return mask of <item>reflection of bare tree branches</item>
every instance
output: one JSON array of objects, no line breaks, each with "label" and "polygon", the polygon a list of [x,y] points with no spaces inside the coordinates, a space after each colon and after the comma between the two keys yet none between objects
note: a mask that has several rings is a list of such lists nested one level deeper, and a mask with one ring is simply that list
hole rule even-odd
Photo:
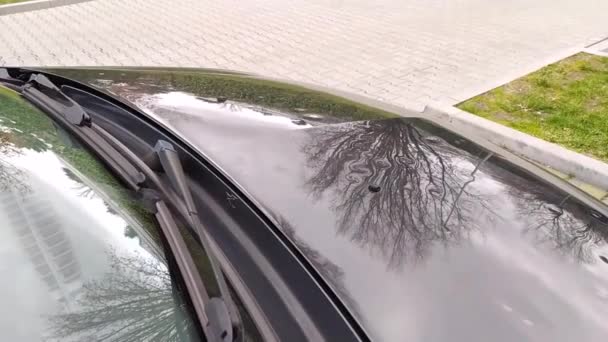
[{"label": "reflection of bare tree branches", "polygon": [[69,169],[67,168],[63,168],[63,170],[67,177],[69,178],[73,181],[77,183],[77,184],[73,189],[77,191],[77,195],[81,197],[88,198],[88,199],[95,198],[96,195],[94,190],[87,185],[83,183],[81,179]]},{"label": "reflection of bare tree branches", "polygon": [[606,244],[608,240],[608,224],[602,221],[601,214],[597,213],[598,217],[594,217],[592,212],[577,200],[566,194],[559,194],[545,185],[524,179],[510,185],[509,192],[515,200],[518,215],[524,219],[526,223],[523,233],[532,235],[536,242],[541,245],[547,245],[565,254],[570,255],[579,260],[585,262],[592,261],[592,251],[595,247]]},{"label": "reflection of bare tree branches", "polygon": [[476,227],[471,215],[480,215],[473,210],[487,210],[482,197],[466,187],[475,180],[477,169],[463,152],[428,134],[404,120],[356,122],[350,125],[330,126],[312,135],[312,142],[305,147],[309,163],[316,173],[306,182],[314,195],[321,196],[327,189],[334,189],[335,195],[334,210],[340,214],[340,232],[349,236],[360,244],[375,247],[388,259],[390,265],[395,266],[408,258],[422,259],[428,252],[430,245],[435,242],[446,244],[458,242]]},{"label": "reflection of bare tree branches", "polygon": [[534,179],[520,174],[497,160],[492,163],[484,163],[492,154],[475,161],[467,152],[456,148],[402,120],[356,122],[350,125],[330,126],[313,134],[312,141],[305,148],[310,166],[315,170],[307,184],[315,196],[322,196],[329,188],[334,191],[333,209],[339,214],[339,233],[348,234],[352,240],[380,251],[393,266],[406,259],[423,259],[432,243],[453,244],[462,240],[481,223],[481,218],[498,218],[487,205],[488,201],[468,185],[475,181],[475,174],[480,168],[495,180],[504,184],[516,208],[516,216],[508,219],[525,222],[525,234],[533,234],[538,244],[547,244],[582,261],[590,260],[592,247],[608,242],[608,225],[578,201]]},{"label": "reflection of bare tree branches", "polygon": [[344,303],[348,306],[351,311],[356,312],[358,311],[358,307],[356,303],[352,298],[345,286],[343,278],[344,274],[343,270],[338,266],[326,258],[320,253],[301,240],[296,234],[294,227],[284,218],[280,216],[276,218],[277,222],[281,229],[306,257],[314,267],[333,288]]},{"label": "reflection of bare tree branches", "polygon": [[230,102],[223,102],[222,104],[221,102],[220,108],[230,110],[228,111],[235,112],[239,112],[243,110],[243,109],[239,104]]},{"label": "reflection of bare tree branches", "polygon": [[124,236],[128,237],[129,238],[135,238],[139,236],[135,230],[129,225],[128,224],[125,228],[124,232]]},{"label": "reflection of bare tree branches", "polygon": [[23,194],[27,193],[31,191],[31,189],[27,182],[27,175],[21,170],[17,168],[8,162],[5,161],[0,158],[0,191],[9,191],[13,190],[17,193]]},{"label": "reflection of bare tree branches", "polygon": [[13,154],[18,153],[18,149],[16,147],[12,142],[12,134],[9,132],[4,131],[0,131],[0,154],[5,155],[9,155]]},{"label": "reflection of bare tree branches", "polygon": [[208,103],[214,104],[218,104],[218,108],[224,109],[233,112],[238,112],[243,110],[242,106],[240,104],[232,102],[227,102],[227,98],[223,97],[209,98],[210,97],[195,96],[197,99]]},{"label": "reflection of bare tree branches", "polygon": [[1,157],[9,157],[17,155],[21,153],[19,149],[11,142],[12,137],[11,133],[0,131],[0,191],[8,191],[13,190],[22,194],[31,191],[26,179],[26,174],[22,171],[14,166],[3,158]]},{"label": "reflection of bare tree branches", "polygon": [[103,279],[90,281],[83,286],[82,297],[76,311],[50,318],[55,327],[54,337],[59,339],[107,341],[190,341],[191,330],[193,326],[186,313],[185,304],[177,302],[171,278],[165,265],[155,259],[136,257],[121,257],[111,252],[111,270]]}]

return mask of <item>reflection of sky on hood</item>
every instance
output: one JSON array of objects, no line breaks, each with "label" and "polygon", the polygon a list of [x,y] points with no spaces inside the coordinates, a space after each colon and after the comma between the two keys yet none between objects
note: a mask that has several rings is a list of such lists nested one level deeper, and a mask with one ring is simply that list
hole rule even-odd
[{"label": "reflection of sky on hood", "polygon": [[[4,162],[24,171],[24,179],[30,186],[31,192],[24,195],[26,201],[31,197],[44,204],[45,209],[54,211],[58,226],[69,241],[67,246],[71,250],[80,270],[77,280],[61,284],[59,292],[50,289],[36,270],[22,241],[16,233],[24,227],[12,227],[3,209],[0,218],[0,278],[0,296],[3,307],[0,322],[0,341],[38,341],[49,330],[48,317],[62,312],[63,308],[54,298],[63,296],[68,298],[68,310],[76,308],[77,293],[84,282],[101,277],[110,270],[109,266],[108,253],[113,250],[120,254],[135,254],[148,258],[154,258],[151,254],[140,246],[137,238],[131,239],[124,236],[124,231],[127,224],[123,219],[109,212],[102,199],[95,195],[88,197],[79,196],[78,187],[82,185],[69,178],[62,169],[66,166],[51,152],[36,152],[32,150],[22,149],[20,154],[2,157]],[[38,248],[48,248],[43,241],[38,241]],[[32,212],[23,212],[29,218],[39,214]],[[21,195],[15,194],[13,198],[17,201]]]},{"label": "reflection of sky on hood", "polygon": [[[258,127],[292,129],[301,129],[311,126],[308,124],[296,125],[291,118],[257,110],[253,108],[249,108],[241,104],[232,102],[217,103],[208,101],[183,92],[172,92],[152,95],[146,95],[136,99],[134,101],[139,107],[145,109],[148,113],[157,114],[163,119],[171,123],[176,115],[175,110],[179,112],[178,116],[180,120],[184,120],[184,115],[194,115],[198,119],[217,124],[230,120],[236,120],[241,121],[241,124],[249,127]],[[150,110],[153,106],[154,110]]]},{"label": "reflection of sky on hood", "polygon": [[[304,131],[278,130],[270,123],[259,124],[252,130],[249,121],[229,120],[215,114],[218,105],[199,103],[192,97],[165,94],[151,97],[137,104],[161,119],[169,119],[170,123],[183,137],[208,155],[272,212],[282,215],[294,226],[297,237],[344,270],[344,285],[360,309],[359,314],[366,328],[375,339],[387,341],[604,341],[608,339],[606,287],[608,283],[608,265],[601,263],[584,265],[545,246],[535,244],[522,231],[524,218],[516,216],[514,198],[505,191],[504,185],[481,171],[476,174],[476,180],[468,189],[481,192],[489,197],[489,206],[499,209],[502,219],[493,223],[480,221],[483,229],[472,232],[469,238],[445,248],[434,241],[430,255],[420,263],[405,263],[397,269],[388,268],[384,259],[372,251],[351,242],[348,236],[337,234],[336,214],[331,210],[333,199],[328,195],[316,200],[306,192],[304,184],[311,174],[300,148],[308,137]],[[464,159],[454,164],[464,173],[471,172],[476,166]]]}]

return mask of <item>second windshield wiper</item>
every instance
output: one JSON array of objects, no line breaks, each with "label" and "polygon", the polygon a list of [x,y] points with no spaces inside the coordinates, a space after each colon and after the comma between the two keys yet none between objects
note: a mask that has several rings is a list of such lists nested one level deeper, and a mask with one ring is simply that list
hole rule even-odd
[{"label": "second windshield wiper", "polygon": [[[173,188],[166,186],[154,171],[128,148],[102,128],[94,124],[89,115],[81,106],[66,95],[44,75],[35,73],[30,75],[29,80],[19,88],[23,96],[50,116],[94,151],[128,186],[142,194],[148,201],[152,200],[157,219],[174,255],[178,267],[187,287],[197,315],[208,341],[228,342],[234,340],[234,334],[241,326],[235,306],[217,260],[213,256],[208,236],[199,219],[177,153],[171,144],[162,140],[158,142],[155,149]],[[173,217],[166,203],[170,203],[182,216],[199,238],[212,266],[222,298],[210,298],[205,289],[202,278]],[[147,189],[151,184],[157,189]]]}]

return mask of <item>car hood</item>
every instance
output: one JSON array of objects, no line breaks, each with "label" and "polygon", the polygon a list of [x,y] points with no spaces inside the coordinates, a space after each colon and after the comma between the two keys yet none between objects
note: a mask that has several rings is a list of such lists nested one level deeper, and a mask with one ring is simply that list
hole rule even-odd
[{"label": "car hood", "polygon": [[514,165],[501,156],[426,121],[413,118],[396,118],[389,113],[304,88],[232,74],[178,70],[53,70],[115,94],[164,122],[207,156],[241,186],[264,209],[322,275],[373,339],[387,341],[605,341],[608,335],[605,319],[608,315],[608,227],[606,217],[574,196]]}]

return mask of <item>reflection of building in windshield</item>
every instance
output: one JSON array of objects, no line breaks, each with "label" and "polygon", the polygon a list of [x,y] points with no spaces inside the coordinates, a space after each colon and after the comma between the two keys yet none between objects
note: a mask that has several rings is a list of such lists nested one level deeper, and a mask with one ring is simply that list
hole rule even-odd
[{"label": "reflection of building in windshield", "polygon": [[26,193],[17,194],[13,191],[6,191],[0,194],[0,207],[17,234],[22,245],[29,257],[41,279],[45,282],[52,294],[68,309],[72,307],[78,293],[81,289],[81,271],[80,266],[74,256],[72,245],[65,233],[52,205],[33,190]]}]

